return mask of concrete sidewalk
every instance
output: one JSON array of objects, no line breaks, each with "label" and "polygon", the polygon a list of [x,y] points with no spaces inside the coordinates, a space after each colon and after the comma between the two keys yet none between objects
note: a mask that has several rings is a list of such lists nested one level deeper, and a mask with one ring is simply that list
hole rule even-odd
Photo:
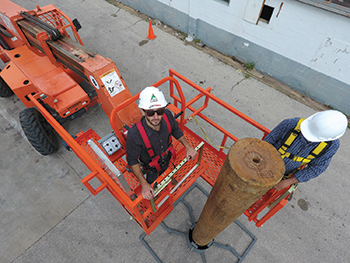
[{"label": "concrete sidewalk", "polygon": [[[61,147],[57,153],[46,157],[39,155],[28,143],[19,124],[18,113],[26,107],[14,96],[0,99],[0,262],[7,263],[109,262],[156,262],[138,238],[143,232],[113,197],[105,190],[93,197],[79,180],[90,172],[75,155]],[[102,0],[71,1],[67,0],[13,0],[18,4],[30,10],[40,5],[54,4],[72,19],[78,18],[83,28],[79,32],[86,47],[115,62],[132,94],[168,75],[168,69],[172,68],[203,87],[212,87],[213,94],[271,130],[283,119],[297,116],[307,117],[316,111],[251,77],[247,78],[234,68],[167,33],[153,26],[157,39],[147,42],[148,22]],[[350,151],[350,134],[348,130],[341,140],[341,147],[326,172],[309,183],[301,184],[288,204],[262,227],[257,228],[242,215],[239,220],[258,240],[243,262],[348,262],[350,257],[348,242],[350,238],[350,223],[348,207],[350,181],[346,171],[350,170],[348,158]],[[168,233],[159,226],[146,240],[163,262],[202,262],[199,254],[189,252],[185,238]],[[82,117],[64,125],[72,135],[93,128],[101,137],[111,131],[108,118],[100,108],[95,106]],[[260,133],[222,114],[220,109],[213,108],[207,114],[239,138],[248,137],[261,137]],[[234,224],[220,234],[216,241],[230,244],[241,253],[245,248],[250,239]],[[185,207],[180,203],[164,221],[168,226],[186,232],[189,218]],[[236,258],[230,252],[212,246],[206,253],[207,262],[235,262]],[[195,189],[185,199],[194,207],[194,215],[197,219],[207,198],[203,193]],[[210,138],[216,141],[216,131],[206,130]],[[208,192],[211,188],[202,180],[197,180]]]}]

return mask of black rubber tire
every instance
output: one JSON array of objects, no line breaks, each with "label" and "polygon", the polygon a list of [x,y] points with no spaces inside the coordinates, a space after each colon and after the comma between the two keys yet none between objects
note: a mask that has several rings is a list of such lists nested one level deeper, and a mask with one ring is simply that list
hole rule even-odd
[{"label": "black rubber tire", "polygon": [[21,111],[19,115],[20,123],[24,132],[32,146],[42,155],[49,155],[57,151],[58,147],[58,143],[57,138],[55,132],[53,128],[36,108],[28,108],[22,111]]},{"label": "black rubber tire", "polygon": [[8,97],[14,94],[14,93],[4,81],[0,76],[0,97]]}]

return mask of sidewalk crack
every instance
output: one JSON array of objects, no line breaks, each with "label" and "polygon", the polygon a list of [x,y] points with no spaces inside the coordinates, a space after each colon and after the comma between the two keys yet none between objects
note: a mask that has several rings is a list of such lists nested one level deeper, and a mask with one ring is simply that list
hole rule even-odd
[{"label": "sidewalk crack", "polygon": [[239,81],[231,87],[230,91],[226,94],[226,96],[230,94],[233,90],[234,88],[240,84],[245,80],[247,79],[245,78],[243,78],[243,79]]}]

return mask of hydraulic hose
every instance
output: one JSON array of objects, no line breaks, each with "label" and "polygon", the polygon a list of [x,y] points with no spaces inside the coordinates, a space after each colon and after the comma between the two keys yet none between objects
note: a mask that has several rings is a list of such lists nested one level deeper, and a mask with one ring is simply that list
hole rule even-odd
[{"label": "hydraulic hose", "polygon": [[2,36],[1,34],[0,36],[0,45],[6,50],[11,50],[11,48],[10,47]]},{"label": "hydraulic hose", "polygon": [[63,36],[60,33],[58,29],[48,24],[36,17],[26,12],[22,11],[21,13],[20,11],[20,15],[27,20],[31,21],[33,23],[43,29],[50,35],[52,40],[54,41],[59,39]]}]

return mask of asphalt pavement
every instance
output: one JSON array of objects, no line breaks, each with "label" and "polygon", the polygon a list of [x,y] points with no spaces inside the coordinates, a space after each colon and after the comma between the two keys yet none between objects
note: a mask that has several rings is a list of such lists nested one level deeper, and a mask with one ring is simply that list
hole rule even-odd
[{"label": "asphalt pavement", "polygon": [[[106,189],[94,197],[80,181],[89,171],[75,155],[61,146],[57,153],[49,156],[41,156],[29,144],[20,126],[18,116],[25,107],[16,97],[0,98],[0,262],[5,263],[112,262],[157,262],[138,238],[144,233]],[[83,27],[79,32],[86,47],[115,62],[133,95],[168,75],[168,69],[173,69],[204,88],[211,87],[213,94],[266,127],[271,129],[285,118],[306,117],[316,112],[313,108],[297,101],[235,68],[166,32],[154,25],[155,40],[147,40],[149,22],[103,0],[83,0],[79,1],[59,0],[15,0],[14,2],[29,10],[34,9],[38,5],[54,4],[72,19],[77,18]],[[350,220],[348,216],[350,180],[348,176],[350,147],[350,134],[349,130],[341,139],[341,146],[327,170],[320,176],[307,183],[300,184],[291,201],[262,227],[258,228],[243,215],[237,220],[258,239],[243,261],[245,262],[349,262]],[[184,237],[168,233],[160,226],[145,239],[163,262],[202,262],[201,256],[194,252],[190,253]],[[63,126],[72,134],[92,128],[102,137],[111,130],[108,118],[97,105],[81,117]],[[244,123],[234,122],[218,108],[212,107],[208,113],[212,119],[228,129],[239,138],[262,136]],[[233,224],[217,237],[217,242],[233,246],[241,254],[251,239],[237,225]],[[185,207],[180,203],[165,220],[166,225],[182,231],[187,231],[189,217]],[[232,253],[217,247],[212,247],[205,251],[207,262],[236,262],[237,258]],[[206,200],[205,195],[196,188],[185,197],[194,209],[194,215],[197,219]],[[216,131],[204,126],[210,138],[216,142]],[[200,179],[197,183],[210,192],[210,186]]]}]

